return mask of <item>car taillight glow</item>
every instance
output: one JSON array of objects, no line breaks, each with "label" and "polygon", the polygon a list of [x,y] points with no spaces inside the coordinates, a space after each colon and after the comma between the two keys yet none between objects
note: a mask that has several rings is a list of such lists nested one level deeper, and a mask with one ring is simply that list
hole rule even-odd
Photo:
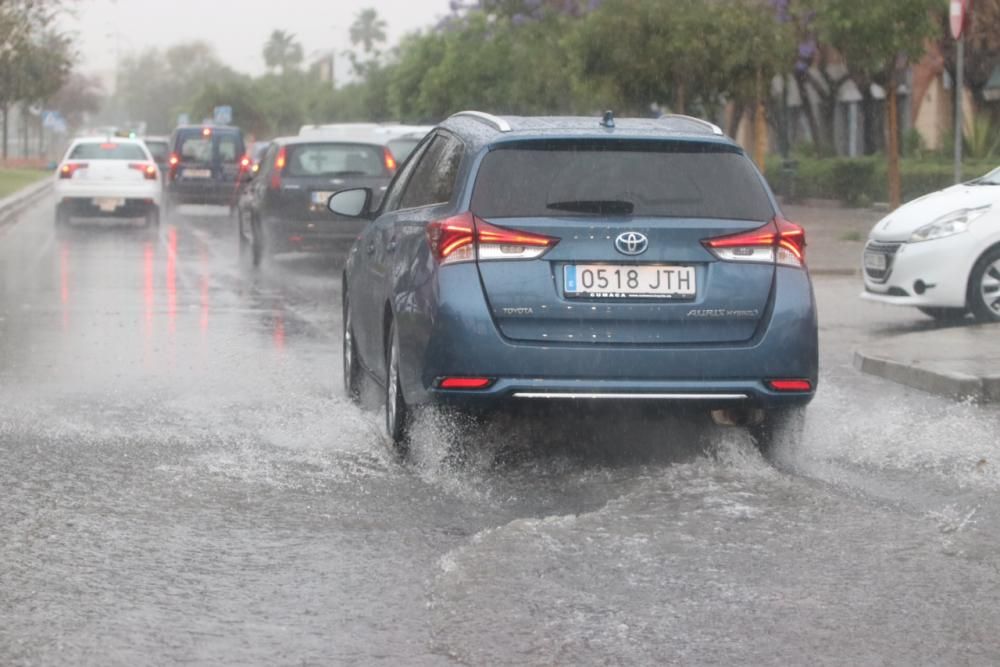
[{"label": "car taillight glow", "polygon": [[175,167],[179,164],[180,160],[179,156],[175,152],[170,154],[168,162],[171,167]]},{"label": "car taillight glow", "polygon": [[146,180],[155,180],[157,177],[157,172],[155,164],[151,163],[131,163],[127,166],[131,169],[137,170],[142,172]]},{"label": "car taillight glow", "polygon": [[805,262],[805,233],[802,227],[781,218],[777,217],[760,228],[746,232],[706,240],[702,243],[717,257],[725,261],[772,263],[796,267],[803,267]]},{"label": "car taillight glow", "polygon": [[782,392],[808,392],[812,390],[812,384],[810,380],[804,379],[773,379],[766,382],[769,388],[775,391]]},{"label": "car taillight glow", "polygon": [[59,177],[62,179],[68,179],[72,178],[75,172],[79,170],[88,168],[88,163],[82,162],[73,162],[69,163],[64,163],[59,170]]},{"label": "car taillight glow", "polygon": [[281,173],[287,162],[287,153],[285,147],[281,147],[277,153],[270,179],[270,188],[276,190],[280,189],[282,184]]},{"label": "car taillight glow", "polygon": [[205,138],[211,135],[211,128],[207,127],[206,127],[202,129],[202,134]]},{"label": "car taillight glow", "polygon": [[386,147],[383,148],[384,159],[384,163],[385,167],[389,172],[394,173],[397,168],[397,161],[391,151]]},{"label": "car taillight glow", "polygon": [[426,230],[436,257],[442,265],[476,260],[485,261],[531,259],[539,257],[559,242],[558,238],[495,226],[475,216],[470,211],[450,218],[429,223]]},{"label": "car taillight glow", "polygon": [[242,170],[246,170],[251,164],[251,158],[248,156],[244,156],[241,160],[240,164]]},{"label": "car taillight glow", "polygon": [[439,388],[446,389],[481,389],[486,388],[493,384],[494,379],[486,377],[445,377],[440,380],[438,384]]}]

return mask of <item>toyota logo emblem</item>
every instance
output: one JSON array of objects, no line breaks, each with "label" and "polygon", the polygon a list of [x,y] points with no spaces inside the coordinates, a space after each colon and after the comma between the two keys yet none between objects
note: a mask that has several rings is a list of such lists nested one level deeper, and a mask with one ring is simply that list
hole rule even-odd
[{"label": "toyota logo emblem", "polygon": [[636,232],[625,232],[618,235],[615,241],[615,247],[621,253],[627,255],[639,255],[646,251],[648,247],[648,239],[644,234]]}]

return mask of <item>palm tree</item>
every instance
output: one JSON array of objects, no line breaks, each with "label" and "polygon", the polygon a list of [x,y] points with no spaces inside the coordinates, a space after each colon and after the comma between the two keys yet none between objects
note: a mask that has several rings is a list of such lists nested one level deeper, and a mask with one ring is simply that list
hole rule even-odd
[{"label": "palm tree", "polygon": [[293,69],[302,63],[304,56],[302,45],[296,41],[294,34],[281,30],[274,30],[265,44],[262,51],[263,57],[268,68],[280,68],[283,74],[287,73],[289,69]]},{"label": "palm tree", "polygon": [[361,44],[365,53],[370,53],[376,45],[386,42],[386,22],[379,17],[375,9],[369,8],[360,11],[350,29],[350,40],[353,45]]}]

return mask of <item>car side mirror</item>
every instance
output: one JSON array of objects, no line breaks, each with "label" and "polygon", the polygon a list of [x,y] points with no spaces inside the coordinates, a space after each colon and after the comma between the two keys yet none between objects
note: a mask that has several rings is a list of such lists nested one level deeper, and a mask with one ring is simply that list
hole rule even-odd
[{"label": "car side mirror", "polygon": [[371,214],[372,189],[368,188],[355,188],[340,191],[332,195],[328,201],[328,209],[333,213],[341,216],[357,218],[369,218]]}]

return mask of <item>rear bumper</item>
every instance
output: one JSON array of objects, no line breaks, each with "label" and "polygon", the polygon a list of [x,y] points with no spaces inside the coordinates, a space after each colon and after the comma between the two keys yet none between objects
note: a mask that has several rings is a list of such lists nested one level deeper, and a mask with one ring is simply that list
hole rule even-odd
[{"label": "rear bumper", "polygon": [[204,181],[185,181],[175,180],[167,183],[167,193],[172,202],[176,204],[227,205],[235,205],[237,198],[237,184],[233,182],[221,182],[208,180]]},{"label": "rear bumper", "polygon": [[123,183],[76,183],[68,179],[56,179],[54,193],[57,204],[64,202],[90,202],[94,199],[152,200],[154,204],[159,205],[162,197],[162,186],[158,180],[139,180],[135,182]]},{"label": "rear bumper", "polygon": [[122,205],[110,210],[102,210],[99,206],[94,204],[94,198],[84,197],[64,197],[57,205],[72,219],[98,219],[115,218],[128,219],[143,218],[152,210],[156,210],[158,206],[154,198],[121,198]]},{"label": "rear bumper", "polygon": [[[809,403],[814,393],[818,377],[818,350],[816,310],[807,272],[779,266],[775,274],[775,286],[768,312],[752,339],[741,343],[664,345],[616,345],[576,343],[524,343],[504,338],[498,331],[481,291],[467,288],[479,281],[473,265],[456,265],[438,273],[440,295],[419,293],[398,298],[394,308],[400,332],[403,389],[409,402],[484,402],[510,399],[521,393],[538,393],[545,400],[603,394],[659,394],[658,400],[680,403],[718,404],[745,403],[766,407]],[[436,387],[439,378],[448,376],[489,377],[496,380],[487,390],[442,390]],[[793,394],[775,392],[765,387],[764,380],[783,378],[808,379],[814,391]],[[420,302],[446,304],[429,317]]]},{"label": "rear bumper", "polygon": [[579,403],[594,402],[657,402],[711,409],[742,406],[785,407],[804,405],[811,401],[815,392],[784,393],[772,391],[761,381],[673,381],[581,379],[501,378],[485,390],[445,390],[432,387],[428,392],[431,402],[474,407],[500,402],[531,401],[557,402],[564,401]]},{"label": "rear bumper", "polygon": [[332,215],[320,219],[292,220],[271,218],[266,220],[263,230],[267,246],[275,252],[316,251],[334,251],[347,252],[366,224],[365,221],[336,219]]}]

